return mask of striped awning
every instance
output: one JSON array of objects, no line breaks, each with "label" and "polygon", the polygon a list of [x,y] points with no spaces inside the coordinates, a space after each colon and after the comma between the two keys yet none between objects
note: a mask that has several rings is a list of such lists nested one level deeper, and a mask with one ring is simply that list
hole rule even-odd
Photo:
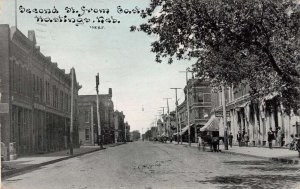
[{"label": "striped awning", "polygon": [[213,116],[209,119],[209,121],[204,125],[205,126],[201,128],[200,131],[219,131],[219,126],[220,118]]},{"label": "striped awning", "polygon": [[193,126],[195,124],[191,124],[189,125],[184,127],[181,132],[182,135],[187,131],[189,127]]}]

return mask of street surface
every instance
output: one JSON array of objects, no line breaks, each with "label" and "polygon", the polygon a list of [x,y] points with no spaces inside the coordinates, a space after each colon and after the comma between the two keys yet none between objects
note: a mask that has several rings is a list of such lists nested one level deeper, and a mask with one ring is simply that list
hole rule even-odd
[{"label": "street surface", "polygon": [[276,162],[270,162],[262,159],[242,156],[219,153],[198,151],[196,148],[190,148],[180,145],[146,142],[138,141],[100,151],[63,161],[43,167],[37,170],[6,179],[2,184],[4,189],[86,189],[113,188],[139,188],[143,189],[170,188],[253,188],[257,189],[264,188],[296,188],[300,188],[300,166],[283,164]]}]

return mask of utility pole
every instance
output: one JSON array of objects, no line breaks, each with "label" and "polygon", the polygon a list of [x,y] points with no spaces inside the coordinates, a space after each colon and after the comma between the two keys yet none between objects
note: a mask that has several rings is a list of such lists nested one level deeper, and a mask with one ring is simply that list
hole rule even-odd
[{"label": "utility pole", "polygon": [[[164,108],[166,107],[159,107],[162,108],[163,111],[162,116],[163,114],[162,118],[162,122],[163,120],[164,112]],[[164,129],[164,133],[166,134],[166,126],[163,122]]]},{"label": "utility pole", "polygon": [[223,117],[224,133],[224,144],[225,150],[228,150],[228,143],[227,128],[227,124],[226,109],[225,93],[225,88],[223,84],[222,87],[222,99],[223,113]]},{"label": "utility pole", "polygon": [[168,100],[172,98],[165,98],[163,99],[167,100],[167,124],[168,136],[170,140],[170,118],[169,105]]},{"label": "utility pole", "polygon": [[157,123],[158,119],[157,117],[161,116],[159,115],[160,114],[156,115],[155,125],[156,131],[154,132],[156,132],[155,136],[157,139],[158,133],[158,127]]},{"label": "utility pole", "polygon": [[69,145],[70,150],[70,154],[72,157],[73,153],[73,125],[74,103],[74,69],[72,66],[71,71],[71,109],[70,124],[70,147]]},{"label": "utility pole", "polygon": [[96,90],[97,94],[96,96],[97,100],[96,98],[97,102],[97,116],[98,132],[98,143],[100,147],[100,149],[103,149],[102,139],[101,126],[100,119],[99,104],[99,90],[98,88],[100,83],[99,74],[100,73],[97,73],[96,78]]},{"label": "utility pole", "polygon": [[176,121],[177,135],[177,144],[179,144],[179,129],[178,126],[179,128],[178,124],[179,120],[178,122],[178,105],[177,94],[177,90],[182,88],[171,88],[169,89],[174,89],[175,90],[175,94],[176,102],[175,100],[176,110]]},{"label": "utility pole", "polygon": [[[189,110],[190,112],[189,103],[189,96],[188,81],[188,72],[193,72],[191,71],[190,71],[189,67],[185,70],[187,71],[183,71],[186,73],[186,87],[187,91],[186,89],[187,93],[186,91],[187,95],[186,101],[187,111],[187,117],[188,133],[188,141],[190,148],[191,146],[191,141],[190,137],[191,133],[190,128],[190,114]],[[181,70],[180,72],[182,72]]]},{"label": "utility pole", "polygon": [[182,128],[181,123],[180,116],[178,116],[179,127],[180,131],[180,142],[182,145]]}]

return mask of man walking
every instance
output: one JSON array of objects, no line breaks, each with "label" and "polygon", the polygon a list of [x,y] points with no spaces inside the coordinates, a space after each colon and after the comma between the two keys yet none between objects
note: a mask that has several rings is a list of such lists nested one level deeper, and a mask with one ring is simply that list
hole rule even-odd
[{"label": "man walking", "polygon": [[198,137],[198,149],[200,152],[202,140],[200,134]]},{"label": "man walking", "polygon": [[232,145],[233,137],[232,132],[230,132],[228,139],[229,137],[229,145],[232,149]]},{"label": "man walking", "polygon": [[238,131],[237,138],[238,144],[239,142],[239,147],[241,147],[241,144],[242,136],[240,132],[241,131]]},{"label": "man walking", "polygon": [[272,141],[274,138],[274,134],[272,130],[272,128],[270,128],[270,130],[268,132],[268,138],[269,148],[272,149]]},{"label": "man walking", "polygon": [[247,146],[248,148],[249,136],[246,131],[244,136],[245,146]]}]

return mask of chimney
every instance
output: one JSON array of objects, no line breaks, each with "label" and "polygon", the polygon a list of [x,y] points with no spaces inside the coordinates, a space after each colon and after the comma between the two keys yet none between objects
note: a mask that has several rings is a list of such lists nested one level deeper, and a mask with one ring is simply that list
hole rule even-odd
[{"label": "chimney", "polygon": [[109,88],[109,96],[112,97],[112,88]]},{"label": "chimney", "polygon": [[35,46],[36,43],[36,39],[34,30],[29,30],[28,33],[28,39],[34,43]]}]

